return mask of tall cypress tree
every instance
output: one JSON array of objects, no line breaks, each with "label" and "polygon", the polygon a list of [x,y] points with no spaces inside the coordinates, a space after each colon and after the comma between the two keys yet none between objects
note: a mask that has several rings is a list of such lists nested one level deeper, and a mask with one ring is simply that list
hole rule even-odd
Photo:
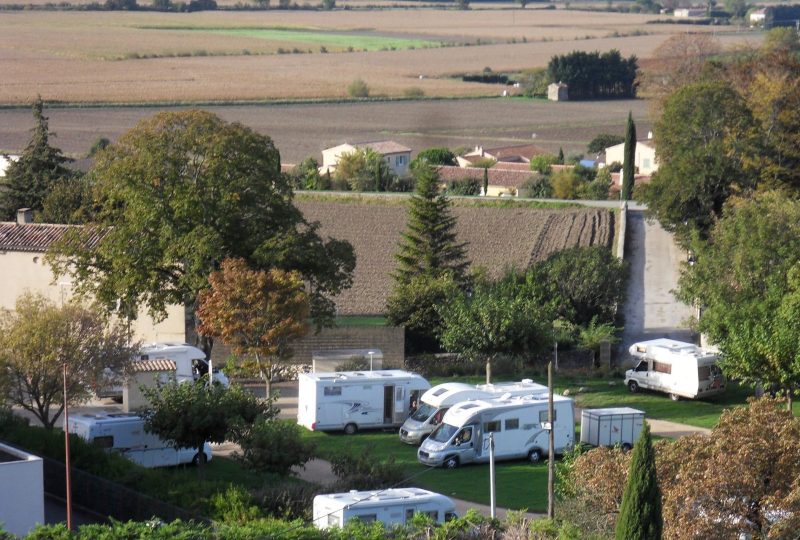
[{"label": "tall cypress tree", "polygon": [[63,155],[60,149],[50,146],[49,141],[50,134],[47,117],[43,115],[43,104],[41,98],[37,98],[33,106],[33,113],[36,124],[31,139],[17,161],[11,163],[7,169],[3,185],[4,189],[0,189],[0,220],[13,219],[18,209],[25,207],[40,212],[43,208],[43,200],[58,181],[70,177],[72,173],[64,164],[73,161]]},{"label": "tall cypress tree", "polygon": [[414,276],[425,275],[436,278],[447,272],[452,273],[453,279],[458,282],[464,282],[469,263],[466,257],[466,244],[457,242],[455,229],[456,219],[450,212],[450,202],[440,189],[438,172],[427,164],[417,167],[414,172],[415,180],[415,192],[410,201],[407,229],[404,234],[396,258],[399,264],[394,276],[398,285],[407,284]]},{"label": "tall cypress tree", "polygon": [[631,199],[633,190],[635,169],[636,131],[635,125],[633,121],[631,111],[629,113],[626,130],[624,149],[624,157],[622,173],[623,173],[623,182],[620,196],[622,200],[626,201]]},{"label": "tall cypress tree", "polygon": [[615,536],[617,540],[659,540],[662,535],[663,526],[661,494],[656,474],[655,457],[651,439],[649,426],[646,422],[639,439],[634,446],[628,479],[624,492],[621,507],[616,526]]}]

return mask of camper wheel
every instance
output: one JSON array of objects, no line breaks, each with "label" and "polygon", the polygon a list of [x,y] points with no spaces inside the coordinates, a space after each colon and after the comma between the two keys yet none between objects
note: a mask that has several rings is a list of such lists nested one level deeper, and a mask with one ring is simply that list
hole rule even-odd
[{"label": "camper wheel", "polygon": [[196,466],[207,463],[208,458],[207,457],[205,453],[206,452],[196,453],[192,460],[192,465]]},{"label": "camper wheel", "polygon": [[678,401],[680,400],[680,396],[676,394],[672,393],[670,393],[669,396],[672,401]]},{"label": "camper wheel", "polygon": [[537,448],[533,448],[528,454],[528,460],[532,463],[536,463],[540,462],[543,456],[542,455],[542,451]]},{"label": "camper wheel", "polygon": [[348,435],[352,435],[356,433],[358,429],[356,424],[354,423],[349,423],[345,425],[344,429],[344,433]]},{"label": "camper wheel", "polygon": [[459,465],[459,458],[456,456],[451,456],[447,458],[446,458],[443,463],[443,467],[447,469],[456,469]]},{"label": "camper wheel", "polygon": [[628,387],[631,393],[635,393],[639,391],[639,386],[637,382],[633,380],[632,380],[628,382]]},{"label": "camper wheel", "polygon": [[631,444],[627,443],[623,443],[621,446],[622,451],[626,453],[630,451],[632,448]]}]

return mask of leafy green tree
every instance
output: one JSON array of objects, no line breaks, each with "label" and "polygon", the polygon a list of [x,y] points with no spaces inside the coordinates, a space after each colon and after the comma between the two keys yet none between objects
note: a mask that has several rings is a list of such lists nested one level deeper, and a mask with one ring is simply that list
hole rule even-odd
[{"label": "leafy green tree", "polygon": [[314,444],[304,439],[302,433],[303,429],[296,422],[280,420],[267,420],[262,418],[256,421],[252,429],[248,430],[244,437],[239,441],[243,452],[235,457],[247,469],[262,472],[269,472],[286,476],[294,466],[302,466],[314,457],[313,448]]},{"label": "leafy green tree", "polygon": [[796,338],[800,322],[800,203],[777,192],[764,192],[749,200],[731,200],[711,233],[707,245],[697,244],[695,264],[684,267],[679,282],[678,295],[683,301],[702,305],[698,328],[724,353],[719,365],[727,375],[751,384],[760,383],[779,388],[791,398],[793,389],[800,385],[800,343]]},{"label": "leafy green tree", "polygon": [[456,165],[456,156],[450,149],[443,147],[434,147],[421,150],[411,164],[411,168],[415,168],[418,164],[425,163],[432,166],[440,165],[447,166],[452,166]]},{"label": "leafy green tree", "polygon": [[448,195],[459,196],[476,196],[480,194],[482,181],[476,178],[465,178],[463,179],[454,179],[448,182],[446,192]]},{"label": "leafy green tree", "polygon": [[605,53],[595,52],[574,51],[568,54],[553,56],[548,64],[549,80],[563,82],[569,86],[569,95],[571,100],[622,98],[636,97],[636,89],[637,59],[634,55],[624,60],[618,50],[614,49]]},{"label": "leafy green tree", "polygon": [[106,148],[112,142],[106,137],[98,137],[92,145],[86,155],[87,158],[91,158],[95,157],[98,153]]},{"label": "leafy green tree", "polygon": [[541,282],[551,284],[554,288],[554,296],[557,301],[559,315],[572,322],[584,326],[596,318],[598,323],[613,323],[617,305],[624,300],[627,265],[613,255],[609,249],[602,246],[591,247],[577,247],[557,252],[552,255],[546,260],[535,265],[532,270]]},{"label": "leafy green tree", "polygon": [[38,213],[43,209],[43,202],[55,183],[71,177],[73,172],[65,166],[71,159],[64,156],[61,150],[50,145],[50,137],[55,135],[49,131],[48,119],[43,113],[43,103],[40,97],[34,102],[32,110],[35,122],[31,138],[17,161],[11,161],[5,173],[5,177],[0,184],[0,220],[13,220],[17,210],[21,208],[29,208]]},{"label": "leafy green tree", "polygon": [[622,183],[622,188],[620,194],[621,199],[628,202],[631,198],[635,181],[635,156],[637,140],[636,139],[636,129],[632,118],[632,114],[629,112],[626,129],[623,154]]},{"label": "leafy green tree", "polygon": [[[92,225],[71,231],[49,252],[48,259],[58,273],[71,275],[79,293],[90,294],[110,311],[118,310],[121,315],[132,316],[141,303],[156,317],[163,316],[168,304],[184,305],[194,314],[199,292],[208,287],[208,276],[228,257],[244,258],[254,269],[276,268],[301,272],[311,304],[311,314],[318,327],[333,324],[335,306],[332,297],[351,285],[355,259],[350,243],[319,237],[319,224],[307,222],[292,202],[292,187],[280,170],[280,157],[271,140],[237,123],[228,124],[209,112],[194,110],[174,113],[161,113],[140,123],[101,153],[93,172],[98,212]],[[208,353],[214,343],[205,339],[203,345]]]},{"label": "leafy green tree", "polygon": [[583,194],[584,198],[591,200],[607,200],[609,197],[609,193],[612,183],[611,171],[607,167],[597,170],[595,177],[588,185],[586,185]]},{"label": "leafy green tree", "polygon": [[329,182],[326,186],[325,177],[319,174],[319,165],[316,159],[312,157],[308,157],[295,167],[291,172],[294,181],[294,185],[297,189],[312,190],[317,190],[330,189]]},{"label": "leafy green tree", "polygon": [[271,395],[271,384],[276,366],[292,357],[291,343],[306,334],[308,330],[309,301],[299,272],[287,272],[279,269],[261,270],[251,270],[243,259],[224,259],[219,269],[208,276],[210,287],[200,292],[198,311],[201,323],[198,330],[201,334],[220,339],[237,354],[246,356],[245,369],[252,375],[260,376],[265,382],[267,396]]},{"label": "leafy green tree", "polygon": [[110,323],[99,311],[71,302],[59,306],[40,294],[25,293],[17,299],[14,310],[4,310],[0,315],[0,370],[11,391],[10,397],[12,403],[32,413],[46,429],[52,430],[64,407],[63,382],[63,365],[67,366],[67,400],[70,405],[82,404],[91,397],[96,383],[101,380],[112,381],[105,371],[107,367],[111,373],[124,373],[139,343],[130,344],[130,335],[123,323]]},{"label": "leafy green tree", "polygon": [[520,284],[513,276],[497,284],[482,282],[477,283],[470,294],[458,294],[448,303],[438,309],[442,320],[441,343],[445,350],[463,355],[473,360],[481,358],[485,359],[487,383],[491,383],[491,364],[499,354],[522,355],[540,352],[552,344],[552,324],[554,313],[549,303],[543,302],[540,295],[532,291],[538,291],[538,285],[530,282]]},{"label": "leafy green tree", "polygon": [[747,13],[749,6],[747,0],[724,0],[724,4],[726,9],[731,16],[735,18],[744,18]]},{"label": "leafy green tree", "polygon": [[389,191],[394,180],[395,175],[381,154],[370,148],[362,148],[342,154],[339,158],[334,175],[337,182],[346,182],[352,191]]},{"label": "leafy green tree", "polygon": [[595,316],[585,328],[580,328],[578,332],[578,343],[581,348],[592,350],[594,357],[594,362],[597,366],[597,356],[603,343],[607,343],[611,344],[619,342],[618,334],[621,329],[616,327],[611,323],[599,323]]},{"label": "leafy green tree", "polygon": [[403,326],[405,331],[406,352],[413,354],[424,352],[436,352],[440,350],[438,335],[441,325],[441,318],[438,309],[460,291],[459,285],[454,281],[451,272],[445,272],[438,275],[419,274],[410,278],[408,282],[400,283],[396,285],[387,301],[387,318],[389,323],[395,326]]},{"label": "leafy green tree", "polygon": [[663,114],[654,127],[659,167],[651,181],[642,191],[642,199],[648,206],[648,212],[657,219],[666,230],[678,233],[679,239],[687,237],[694,231],[704,236],[721,213],[723,205],[732,193],[753,188],[755,176],[744,167],[743,155],[748,147],[748,135],[752,130],[752,118],[742,98],[724,81],[693,83],[681,88],[667,99]]},{"label": "leafy green tree", "polygon": [[84,224],[90,222],[93,216],[92,186],[89,178],[85,175],[76,174],[71,178],[65,178],[55,181],[43,201],[39,220],[44,223],[69,224]]},{"label": "leafy green tree", "polygon": [[573,169],[563,169],[553,174],[550,178],[550,184],[552,188],[553,197],[557,199],[577,199],[581,193],[583,188],[584,182],[576,173]]},{"label": "leafy green tree", "polygon": [[139,412],[145,420],[145,430],[155,434],[175,448],[191,448],[197,450],[197,463],[201,471],[205,461],[203,449],[205,443],[221,443],[227,440],[240,441],[248,435],[257,422],[271,420],[278,414],[272,399],[260,400],[250,392],[235,384],[227,388],[221,385],[207,385],[203,379],[193,382],[178,382],[174,380],[154,388],[143,387],[142,391],[150,403],[149,408]]},{"label": "leafy green tree", "polygon": [[[549,175],[552,170],[552,164],[559,163],[559,157],[549,154],[541,154],[531,158],[530,165],[531,170],[544,175]],[[563,151],[561,154],[561,163],[563,163]]]},{"label": "leafy green tree", "polygon": [[613,134],[601,133],[594,137],[587,147],[588,153],[596,155],[604,152],[606,148],[625,142],[625,137]]},{"label": "leafy green tree", "polygon": [[414,276],[424,275],[432,277],[437,277],[445,273],[451,273],[454,280],[458,283],[464,283],[469,262],[466,256],[466,244],[457,242],[456,229],[456,219],[450,211],[450,202],[440,188],[438,174],[432,167],[417,167],[414,173],[416,188],[410,201],[407,228],[403,235],[396,258],[399,266],[393,275],[397,286],[409,283]]},{"label": "leafy green tree", "polygon": [[649,426],[646,422],[634,447],[627,481],[617,522],[615,537],[619,540],[658,540],[662,537],[663,525],[661,493],[656,472],[655,454],[652,444]]},{"label": "leafy green tree", "polygon": [[565,163],[565,159],[564,152],[562,147],[559,147],[559,150],[555,163],[563,165]]}]

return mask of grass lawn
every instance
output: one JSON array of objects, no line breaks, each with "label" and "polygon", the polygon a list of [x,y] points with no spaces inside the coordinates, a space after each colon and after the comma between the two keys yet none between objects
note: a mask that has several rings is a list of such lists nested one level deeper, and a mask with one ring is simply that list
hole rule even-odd
[{"label": "grass lawn", "polygon": [[[325,460],[343,453],[368,453],[382,460],[391,456],[403,467],[407,478],[412,476],[411,485],[426,488],[453,497],[489,505],[489,464],[463,466],[454,470],[427,467],[419,463],[416,456],[417,447],[404,444],[399,440],[397,431],[388,432],[378,431],[361,432],[353,436],[337,433],[305,432],[304,437],[317,443],[318,455]],[[547,475],[547,464],[532,464],[521,460],[498,463],[496,468],[497,504],[501,507],[542,512],[546,511],[547,497],[546,487]]]},{"label": "grass lawn", "polygon": [[382,316],[337,316],[335,322],[337,327],[358,327],[387,326],[387,318]]}]

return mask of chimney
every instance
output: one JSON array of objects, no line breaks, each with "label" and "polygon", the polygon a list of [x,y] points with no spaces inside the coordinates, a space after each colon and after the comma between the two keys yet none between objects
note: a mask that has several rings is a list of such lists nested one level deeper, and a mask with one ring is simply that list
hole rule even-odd
[{"label": "chimney", "polygon": [[17,224],[20,225],[31,224],[33,221],[32,216],[33,218],[33,211],[29,208],[22,208],[17,210]]}]

